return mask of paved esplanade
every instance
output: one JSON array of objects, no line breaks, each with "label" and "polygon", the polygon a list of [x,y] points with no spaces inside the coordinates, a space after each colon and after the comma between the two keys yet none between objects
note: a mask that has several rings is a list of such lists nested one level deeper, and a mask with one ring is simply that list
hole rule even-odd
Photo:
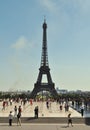
[{"label": "paved esplanade", "polygon": [[74,125],[72,128],[71,126],[69,127],[68,128],[66,124],[60,125],[62,124],[58,125],[60,124],[28,124],[30,125],[26,124],[22,124],[22,126],[18,126],[15,124],[12,125],[14,126],[8,126],[8,124],[0,124],[0,130],[90,130],[90,126],[85,125],[81,124],[83,125]]},{"label": "paved esplanade", "polygon": [[65,111],[64,105],[66,104],[63,104],[63,108],[60,112],[60,104],[56,102],[48,102],[50,103],[49,105],[49,109],[47,109],[46,104],[46,102],[33,102],[31,106],[30,102],[27,102],[24,106],[22,103],[22,106],[21,103],[22,102],[16,103],[17,102],[12,102],[12,105],[8,104],[10,105],[6,106],[5,110],[2,110],[3,106],[2,108],[2,102],[0,102],[0,117],[8,117],[10,111],[12,111],[14,116],[14,109],[15,105],[18,107],[20,106],[20,104],[22,108],[22,117],[34,117],[34,110],[35,106],[38,106],[39,108],[39,117],[67,117],[68,113],[71,113],[72,115],[72,117],[81,117],[81,114],[76,111],[70,107],[69,106],[69,110],[70,111],[66,112]]}]

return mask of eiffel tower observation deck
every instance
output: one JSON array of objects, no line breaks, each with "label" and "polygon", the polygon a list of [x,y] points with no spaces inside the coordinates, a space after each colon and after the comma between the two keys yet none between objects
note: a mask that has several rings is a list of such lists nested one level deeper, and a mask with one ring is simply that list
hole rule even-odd
[{"label": "eiffel tower observation deck", "polygon": [[[50,72],[49,64],[48,59],[47,44],[47,26],[45,18],[44,21],[42,28],[43,28],[43,39],[42,48],[41,63],[39,70],[39,72],[37,80],[35,84],[34,83],[34,88],[32,92],[31,93],[30,97],[33,98],[35,98],[37,94],[37,93],[45,91],[48,91],[54,99],[58,98],[58,95],[56,91],[54,85],[55,87],[55,85],[52,80]],[[42,82],[42,77],[45,75],[47,78],[47,82]]]}]

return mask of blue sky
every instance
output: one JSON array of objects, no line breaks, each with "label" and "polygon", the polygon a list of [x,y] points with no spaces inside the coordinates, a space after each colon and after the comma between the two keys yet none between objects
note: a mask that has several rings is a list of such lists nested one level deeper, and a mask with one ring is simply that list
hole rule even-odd
[{"label": "blue sky", "polygon": [[0,0],[0,91],[13,90],[32,90],[36,81],[38,76],[41,59],[42,41],[42,25],[44,20],[44,16],[46,16],[47,26],[48,26],[47,31],[48,52],[49,66],[51,70],[50,71],[52,78],[53,82],[55,83],[55,87],[59,87],[60,89],[77,90],[83,90],[90,91],[90,0],[14,0],[16,1],[10,0]]}]

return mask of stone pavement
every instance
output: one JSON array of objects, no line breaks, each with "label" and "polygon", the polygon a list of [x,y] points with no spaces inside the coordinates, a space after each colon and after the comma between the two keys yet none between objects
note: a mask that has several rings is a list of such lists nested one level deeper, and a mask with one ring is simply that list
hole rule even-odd
[{"label": "stone pavement", "polygon": [[13,126],[8,126],[8,124],[0,124],[0,130],[90,130],[90,126],[82,124],[77,125],[73,125],[73,127],[71,126],[67,127],[67,124],[22,124],[21,126],[17,126],[16,124],[11,125]]},{"label": "stone pavement", "polygon": [[[56,102],[51,102],[49,108],[50,109],[47,109],[46,104],[46,102],[33,102],[32,106],[31,104],[30,106],[30,102],[28,102],[24,105],[26,106],[20,104],[21,103],[17,103],[13,102],[12,105],[8,105],[5,109],[6,110],[2,110],[2,102],[0,102],[0,123],[8,123],[8,116],[10,111],[12,111],[14,116],[14,108],[15,104],[18,108],[21,105],[22,109],[22,114],[21,121],[22,119],[22,124],[25,123],[23,124],[27,123],[30,124],[34,123],[34,124],[36,123],[41,124],[45,123],[43,124],[47,123],[51,124],[56,123],[64,124],[65,123],[66,125],[67,121],[67,117],[68,113],[71,113],[71,117],[72,117],[74,123],[77,124],[88,124],[86,125],[90,124],[89,121],[90,123],[90,117],[89,119],[83,118],[82,118],[80,113],[73,109],[74,108],[69,107],[69,111],[65,112],[64,104],[65,105],[64,103],[63,108],[64,109],[60,110],[60,105]],[[34,118],[34,110],[35,106],[38,106],[39,108],[39,118],[37,119]],[[14,118],[13,121],[13,123],[16,123],[17,122],[16,118]]]},{"label": "stone pavement", "polygon": [[5,109],[6,110],[2,110],[2,102],[0,102],[0,117],[8,117],[10,111],[12,111],[14,116],[14,107],[16,105],[18,107],[21,105],[22,109],[22,117],[34,117],[34,110],[35,106],[38,106],[39,108],[39,117],[67,117],[68,113],[71,113],[72,115],[72,117],[81,117],[81,114],[75,110],[70,107],[69,106],[69,111],[65,112],[65,109],[63,104],[63,108],[61,112],[60,110],[60,106],[59,104],[55,102],[51,102],[50,105],[49,109],[47,109],[46,104],[46,102],[33,102],[33,105],[29,105],[31,104],[28,102],[24,105],[26,106],[20,104],[21,103],[12,103],[11,107],[9,104]]}]

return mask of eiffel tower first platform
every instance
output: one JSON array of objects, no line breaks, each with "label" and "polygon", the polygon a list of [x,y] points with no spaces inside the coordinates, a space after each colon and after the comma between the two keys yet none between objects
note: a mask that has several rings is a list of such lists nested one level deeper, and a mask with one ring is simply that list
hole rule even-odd
[{"label": "eiffel tower first platform", "polygon": [[[56,91],[54,86],[56,85],[52,82],[51,73],[50,75],[50,70],[48,60],[47,45],[47,31],[46,33],[47,26],[45,18],[44,21],[42,28],[43,26],[43,38],[42,49],[41,64],[39,69],[39,73],[36,83],[34,84],[34,88],[30,95],[30,98],[36,99],[35,98],[37,94],[37,93],[45,91],[51,92],[50,93],[54,99],[57,99],[58,97],[57,91]],[[47,79],[47,83],[42,83],[42,79],[43,75],[46,75]]]}]

